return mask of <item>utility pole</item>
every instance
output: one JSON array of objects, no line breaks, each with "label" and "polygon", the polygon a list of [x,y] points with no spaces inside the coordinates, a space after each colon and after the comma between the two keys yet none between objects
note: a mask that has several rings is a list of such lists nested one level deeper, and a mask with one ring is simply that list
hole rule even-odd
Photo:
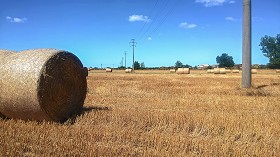
[{"label": "utility pole", "polygon": [[125,53],[125,69],[126,67],[126,56],[127,52],[125,51],[124,55]]},{"label": "utility pole", "polygon": [[123,67],[123,56],[120,63],[120,66]]},{"label": "utility pole", "polygon": [[135,39],[131,39],[131,42],[130,43],[133,48],[133,62],[132,66],[133,72],[135,70],[134,67],[134,47],[135,49],[137,42],[136,44]]},{"label": "utility pole", "polygon": [[251,74],[251,0],[243,0],[243,31],[242,50],[242,87],[245,88],[250,88],[251,86],[252,75]]}]

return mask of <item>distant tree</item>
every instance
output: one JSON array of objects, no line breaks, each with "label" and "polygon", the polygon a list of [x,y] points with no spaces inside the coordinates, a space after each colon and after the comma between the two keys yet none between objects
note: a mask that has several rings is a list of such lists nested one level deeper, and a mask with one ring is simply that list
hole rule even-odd
[{"label": "distant tree", "polygon": [[134,68],[135,70],[140,69],[140,63],[137,61],[135,61],[134,64]]},{"label": "distant tree", "polygon": [[125,69],[125,66],[119,66],[118,69]]},{"label": "distant tree", "polygon": [[280,34],[277,34],[276,37],[272,37],[265,35],[265,36],[261,38],[261,40],[260,44],[262,52],[265,57],[269,58],[269,62],[268,67],[273,69],[278,68],[280,68]]},{"label": "distant tree", "polygon": [[223,68],[224,67],[233,67],[235,63],[234,64],[233,57],[228,55],[227,53],[223,53],[221,56],[217,56],[216,58],[216,62],[220,65],[218,66]]},{"label": "distant tree", "polygon": [[186,68],[190,68],[193,67],[187,64],[182,67]]},{"label": "distant tree", "polygon": [[145,63],[143,62],[141,62],[140,67],[141,69],[145,69]]},{"label": "distant tree", "polygon": [[214,68],[210,65],[205,69],[212,69]]},{"label": "distant tree", "polygon": [[178,61],[175,62],[175,68],[182,68],[183,67],[183,63],[182,62],[178,60]]}]

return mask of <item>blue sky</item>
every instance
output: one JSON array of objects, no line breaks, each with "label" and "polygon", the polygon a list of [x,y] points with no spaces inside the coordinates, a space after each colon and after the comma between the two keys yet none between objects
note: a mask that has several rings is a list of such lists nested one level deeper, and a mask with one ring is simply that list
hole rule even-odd
[{"label": "blue sky", "polygon": [[[132,48],[129,43],[133,38],[137,43],[135,50],[135,61],[144,62],[147,67],[160,66],[173,66],[178,59],[184,64],[188,64],[193,66],[201,64],[216,64],[216,56],[226,53],[233,56],[235,63],[242,63],[242,0],[0,0],[0,48],[14,50],[18,51],[27,49],[38,48],[55,48],[69,51],[77,55],[85,66],[92,67],[113,67],[120,66],[121,61],[124,56],[124,52],[127,51],[127,66],[132,66]],[[280,33],[280,0],[252,0],[252,64],[266,64],[269,60],[262,55],[259,45],[261,37],[265,35],[275,36]]]}]

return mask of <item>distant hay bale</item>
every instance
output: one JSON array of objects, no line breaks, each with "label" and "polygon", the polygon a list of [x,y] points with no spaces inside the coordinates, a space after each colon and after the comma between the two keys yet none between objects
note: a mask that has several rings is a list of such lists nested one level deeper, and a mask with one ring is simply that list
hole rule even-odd
[{"label": "distant hay bale", "polygon": [[258,73],[257,69],[251,69],[251,73],[253,74],[257,74]]},{"label": "distant hay bale", "polygon": [[220,72],[220,68],[214,68],[213,73],[215,74],[219,74]]},{"label": "distant hay bale", "polygon": [[86,76],[84,72],[83,66],[79,59],[73,54],[67,51],[52,49],[33,49],[11,54],[1,55],[0,62],[0,111],[3,115],[9,118],[24,119],[22,120],[53,121],[62,122],[79,113],[82,109],[87,90]]},{"label": "distant hay bale", "polygon": [[125,73],[131,73],[132,71],[132,69],[125,69]]},{"label": "distant hay bale", "polygon": [[277,68],[276,73],[280,73],[280,69],[278,69]]},{"label": "distant hay bale", "polygon": [[210,73],[214,73],[214,69],[209,69],[205,72]]},{"label": "distant hay bale", "polygon": [[224,68],[220,68],[220,74],[226,74],[226,69]]},{"label": "distant hay bale", "polygon": [[228,73],[231,73],[231,70],[229,69],[225,69],[226,71],[224,72]]},{"label": "distant hay bale", "polygon": [[214,68],[214,74],[226,74],[226,69],[224,68]]},{"label": "distant hay bale", "polygon": [[170,69],[170,73],[176,73],[176,69]]},{"label": "distant hay bale", "polygon": [[106,72],[112,72],[112,69],[110,68],[106,68]]},{"label": "distant hay bale", "polygon": [[232,69],[232,73],[239,73],[239,70],[238,69],[234,69],[233,71]]},{"label": "distant hay bale", "polygon": [[179,69],[175,72],[178,74],[190,74],[190,69],[188,68],[177,68]]}]

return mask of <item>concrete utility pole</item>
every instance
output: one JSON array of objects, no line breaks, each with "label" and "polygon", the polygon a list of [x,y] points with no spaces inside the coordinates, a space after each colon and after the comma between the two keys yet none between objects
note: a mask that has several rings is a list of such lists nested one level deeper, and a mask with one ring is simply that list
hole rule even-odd
[{"label": "concrete utility pole", "polygon": [[251,0],[243,0],[243,30],[242,49],[242,87],[245,88],[250,88],[251,86],[252,75],[251,74]]},{"label": "concrete utility pole", "polygon": [[126,50],[124,54],[125,54],[125,69],[126,67],[126,53],[127,55]]},{"label": "concrete utility pole", "polygon": [[130,43],[133,48],[133,61],[132,68],[134,72],[134,47],[136,47],[137,42],[136,44],[135,39],[131,39],[131,42]]}]

